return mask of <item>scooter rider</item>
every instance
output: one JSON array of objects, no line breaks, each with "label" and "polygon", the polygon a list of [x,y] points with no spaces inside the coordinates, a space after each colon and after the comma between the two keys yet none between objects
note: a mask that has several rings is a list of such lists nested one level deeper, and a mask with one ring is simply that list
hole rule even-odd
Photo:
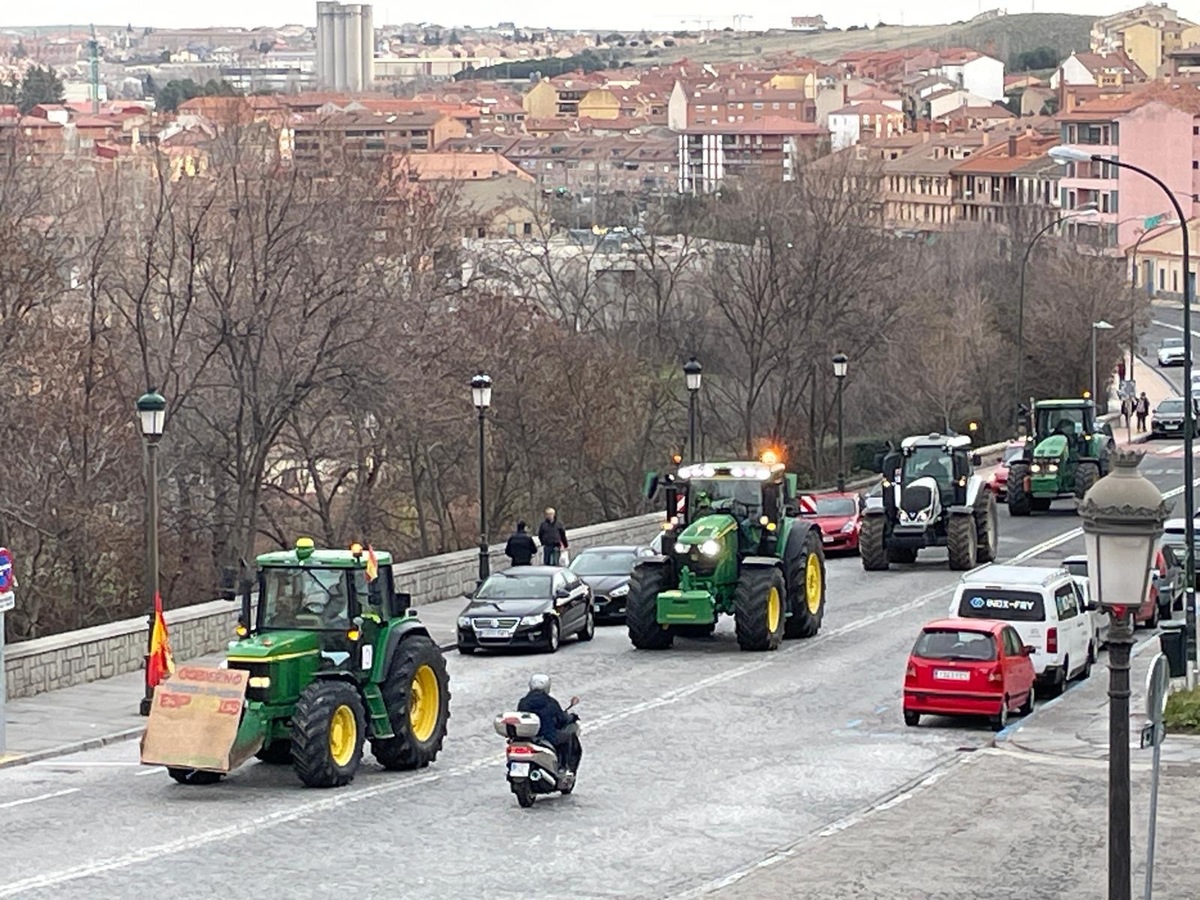
[{"label": "scooter rider", "polygon": [[578,719],[576,716],[563,710],[558,701],[550,695],[551,683],[550,676],[542,673],[531,675],[529,682],[529,692],[518,702],[518,712],[533,713],[539,717],[540,725],[537,739],[555,748],[560,768],[567,769],[566,750],[571,738],[569,734],[560,734],[560,730]]}]

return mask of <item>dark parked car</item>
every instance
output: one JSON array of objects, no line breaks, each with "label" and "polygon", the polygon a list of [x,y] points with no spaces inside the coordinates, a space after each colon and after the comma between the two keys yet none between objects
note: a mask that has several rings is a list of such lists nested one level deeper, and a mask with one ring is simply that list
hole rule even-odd
[{"label": "dark parked car", "polygon": [[568,568],[592,589],[596,617],[600,622],[624,620],[631,573],[638,559],[656,555],[650,546],[623,545],[591,548],[584,550],[572,559]]},{"label": "dark parked car", "polygon": [[557,650],[562,638],[576,634],[581,641],[591,641],[595,632],[595,615],[591,589],[568,569],[548,566],[516,566],[491,575],[473,593],[457,621],[457,650],[467,655],[478,649],[493,649],[537,647],[552,653]]},{"label": "dark parked car", "polygon": [[1185,402],[1182,397],[1172,397],[1163,400],[1153,411],[1151,415],[1151,437],[1168,436],[1173,435],[1184,436],[1184,420]]}]

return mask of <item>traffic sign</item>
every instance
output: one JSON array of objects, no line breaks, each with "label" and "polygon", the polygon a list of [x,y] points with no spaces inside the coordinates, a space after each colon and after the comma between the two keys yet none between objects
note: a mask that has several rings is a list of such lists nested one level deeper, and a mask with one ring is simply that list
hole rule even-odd
[{"label": "traffic sign", "polygon": [[14,576],[13,557],[11,551],[4,547],[0,547],[0,596],[11,592],[14,581]]},{"label": "traffic sign", "polygon": [[1170,688],[1170,678],[1168,661],[1164,654],[1158,652],[1152,661],[1151,666],[1147,674],[1146,691],[1146,716],[1157,726],[1161,724]]},{"label": "traffic sign", "polygon": [[1157,214],[1145,218],[1143,224],[1144,230],[1148,231],[1158,226],[1165,218],[1165,214]]}]

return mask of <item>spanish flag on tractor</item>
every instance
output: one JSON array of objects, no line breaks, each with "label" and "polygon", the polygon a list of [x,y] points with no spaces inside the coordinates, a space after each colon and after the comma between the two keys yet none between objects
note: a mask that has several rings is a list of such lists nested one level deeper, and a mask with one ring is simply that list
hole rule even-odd
[{"label": "spanish flag on tractor", "polygon": [[378,565],[377,558],[372,546],[368,543],[366,553],[366,570],[365,572],[368,583],[374,581],[378,576]]},{"label": "spanish flag on tractor", "polygon": [[155,604],[154,622],[151,636],[150,651],[147,663],[147,682],[150,687],[155,687],[163,680],[164,676],[174,674],[175,666],[162,607],[161,595],[156,593]]}]

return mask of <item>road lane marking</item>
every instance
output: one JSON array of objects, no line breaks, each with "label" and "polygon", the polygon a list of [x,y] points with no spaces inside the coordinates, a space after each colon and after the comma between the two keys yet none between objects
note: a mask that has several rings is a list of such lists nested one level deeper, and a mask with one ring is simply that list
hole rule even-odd
[{"label": "road lane marking", "polygon": [[69,788],[45,794],[17,800],[0,803],[0,809],[6,809],[43,801],[79,792],[80,788]]},{"label": "road lane marking", "polygon": [[[52,887],[157,860],[167,856],[192,851],[211,844],[246,836],[321,812],[337,809],[357,802],[408,790],[421,785],[469,775],[485,767],[497,765],[498,753],[490,753],[471,762],[399,781],[390,781],[360,789],[343,789],[336,796],[305,802],[291,808],[253,817],[241,823],[220,827],[179,839],[137,849],[124,855],[38,875],[0,886],[0,897],[10,897],[35,889]],[[913,600],[824,632],[809,640],[787,644],[779,651],[663,694],[657,697],[589,721],[586,729],[591,732],[650,710],[677,702],[706,689],[758,671],[795,652],[811,648],[913,610],[956,590],[956,582],[927,593]],[[1075,528],[1017,554],[1008,562],[1018,563],[1081,535],[1083,529]],[[1182,493],[1183,487],[1163,493],[1164,498]]]}]

